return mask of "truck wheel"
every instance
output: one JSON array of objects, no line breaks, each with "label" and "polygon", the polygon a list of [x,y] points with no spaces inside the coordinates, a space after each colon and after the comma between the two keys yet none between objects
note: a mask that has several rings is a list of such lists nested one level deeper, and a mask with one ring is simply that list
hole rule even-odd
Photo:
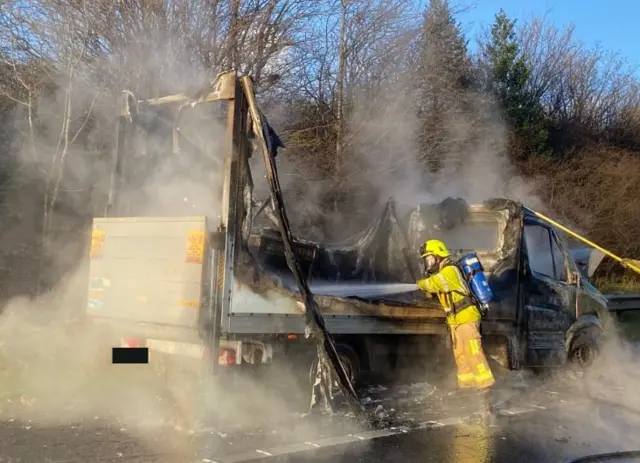
[{"label": "truck wheel", "polygon": [[[361,369],[360,368],[360,362],[356,353],[348,344],[336,344],[336,349],[344,368],[354,387],[357,385],[360,378]],[[309,380],[312,385],[314,383],[316,367],[317,367],[317,358],[313,360],[309,373]],[[335,379],[333,384],[334,394],[338,392],[339,390],[337,379]]]},{"label": "truck wheel", "polygon": [[600,350],[600,331],[593,329],[584,329],[575,334],[571,344],[568,357],[571,362],[582,368],[587,368],[592,365]]},{"label": "truck wheel", "polygon": [[520,356],[521,351],[520,346],[518,341],[519,337],[509,337],[508,346],[508,361],[509,369],[515,371],[521,368]]},{"label": "truck wheel", "polygon": [[517,338],[511,337],[502,337],[494,345],[488,344],[485,351],[488,357],[492,359],[503,368],[509,370],[517,370],[521,367],[519,359],[517,343]]}]

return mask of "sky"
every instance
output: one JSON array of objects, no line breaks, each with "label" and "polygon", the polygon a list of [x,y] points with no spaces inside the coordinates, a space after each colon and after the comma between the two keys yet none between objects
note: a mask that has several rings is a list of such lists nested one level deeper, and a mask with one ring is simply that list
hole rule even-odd
[{"label": "sky", "polygon": [[534,16],[542,17],[559,27],[570,24],[575,24],[574,37],[592,46],[598,45],[609,51],[616,51],[629,62],[630,66],[636,68],[636,74],[640,77],[640,0],[492,0],[451,0],[450,5],[463,10],[457,16],[471,40],[482,27],[489,25],[501,7],[508,16],[522,22]]}]

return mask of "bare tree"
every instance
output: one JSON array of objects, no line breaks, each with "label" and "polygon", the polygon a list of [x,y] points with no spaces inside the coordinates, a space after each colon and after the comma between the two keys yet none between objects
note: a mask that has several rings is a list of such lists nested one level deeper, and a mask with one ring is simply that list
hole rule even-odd
[{"label": "bare tree", "polygon": [[580,147],[591,141],[604,141],[606,134],[620,113],[637,104],[637,95],[634,90],[636,81],[633,69],[616,53],[605,51],[598,47],[588,48],[573,38],[573,25],[562,29],[546,23],[541,19],[533,19],[520,29],[520,36],[525,57],[531,68],[531,75],[529,81],[530,90],[542,103],[555,129],[552,133],[553,144],[561,151],[566,151],[574,147]]},{"label": "bare tree", "polygon": [[349,0],[340,0],[340,20],[338,46],[338,66],[336,82],[336,158],[335,167],[337,172],[340,172],[343,154],[344,94],[345,77],[347,53],[346,35],[347,25],[347,17],[349,4]]},{"label": "bare tree", "polygon": [[411,3],[405,0],[398,0],[383,2],[379,0],[341,0],[325,4],[321,20],[317,21],[310,33],[310,37],[297,52],[301,55],[305,66],[299,68],[296,77],[299,82],[301,96],[333,108],[335,131],[341,134],[336,142],[336,159],[342,159],[346,153],[340,153],[349,146],[348,135],[343,133],[355,98],[367,99],[380,96],[380,91],[407,68],[401,62],[406,61],[411,40],[415,37],[417,30],[416,16]]},{"label": "bare tree", "polygon": [[[56,28],[48,29],[40,22],[39,15],[46,10],[30,9],[26,12],[17,7],[11,14],[2,18],[12,26],[9,40],[22,44],[22,48],[15,48],[13,53],[5,51],[3,62],[8,75],[2,94],[26,112],[26,125],[28,129],[24,141],[27,149],[23,152],[29,156],[27,160],[39,172],[43,183],[41,243],[45,244],[49,238],[54,216],[53,212],[58,202],[65,169],[65,164],[71,148],[92,112],[97,93],[87,111],[83,113],[84,120],[78,127],[72,128],[75,117],[75,110],[85,102],[75,100],[75,88],[78,83],[77,69],[86,56],[88,37],[76,28],[78,24],[71,16],[67,22],[57,21]],[[36,292],[40,292],[45,262],[45,252],[41,253],[39,274]]]}]

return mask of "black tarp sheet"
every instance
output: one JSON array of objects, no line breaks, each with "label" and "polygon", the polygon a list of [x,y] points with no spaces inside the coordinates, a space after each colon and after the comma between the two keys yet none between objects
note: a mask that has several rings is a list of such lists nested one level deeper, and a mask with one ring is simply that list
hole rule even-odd
[{"label": "black tarp sheet", "polygon": [[[453,253],[479,249],[474,243],[490,243],[491,250],[486,256],[485,267],[490,271],[489,280],[497,296],[495,315],[500,314],[500,299],[504,300],[505,315],[514,293],[518,270],[522,208],[519,203],[504,199],[495,199],[482,203],[480,211],[492,217],[493,222],[476,224],[470,219],[479,212],[470,211],[469,205],[463,199],[449,198],[439,203],[419,205],[399,219],[394,201],[390,200],[379,215],[360,233],[341,243],[328,245],[295,238],[297,252],[306,279],[314,284],[339,283],[385,283],[414,282],[424,274],[417,250],[426,239],[433,238],[443,239],[448,244],[473,244],[465,248],[452,248]],[[295,291],[295,284],[288,270],[276,230],[262,229],[255,233],[261,237],[256,241],[262,243],[257,253],[260,264],[267,273],[276,274],[287,288]],[[430,306],[434,303],[425,298],[420,291],[408,293],[371,298],[370,302],[382,302],[393,305]],[[460,238],[463,230],[469,236]]]}]

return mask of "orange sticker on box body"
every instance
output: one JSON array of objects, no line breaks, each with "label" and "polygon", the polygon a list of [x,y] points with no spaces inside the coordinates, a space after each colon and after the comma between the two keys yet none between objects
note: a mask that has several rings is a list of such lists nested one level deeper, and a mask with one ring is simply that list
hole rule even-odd
[{"label": "orange sticker on box body", "polygon": [[205,235],[204,231],[200,230],[194,230],[189,232],[188,237],[187,246],[187,250],[186,263],[196,263],[201,264],[203,261],[205,245]]},{"label": "orange sticker on box body", "polygon": [[182,307],[199,308],[200,306],[200,302],[197,300],[180,300],[178,304]]},{"label": "orange sticker on box body", "polygon": [[90,258],[94,259],[102,257],[103,253],[103,249],[105,241],[105,231],[98,229],[93,229],[92,232],[91,241]]}]

